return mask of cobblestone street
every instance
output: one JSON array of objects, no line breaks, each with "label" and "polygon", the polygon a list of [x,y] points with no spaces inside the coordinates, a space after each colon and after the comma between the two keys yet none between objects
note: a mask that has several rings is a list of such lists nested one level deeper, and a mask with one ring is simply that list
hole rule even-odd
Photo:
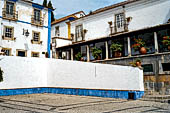
[{"label": "cobblestone street", "polygon": [[93,97],[77,96],[69,95],[49,94],[34,94],[32,95],[26,95],[12,96],[0,97],[0,113],[117,113],[134,112],[138,112],[147,113],[145,112],[154,113],[170,113],[170,104],[166,103],[155,102],[139,100],[132,100],[128,101],[128,100],[117,99],[107,98]]}]

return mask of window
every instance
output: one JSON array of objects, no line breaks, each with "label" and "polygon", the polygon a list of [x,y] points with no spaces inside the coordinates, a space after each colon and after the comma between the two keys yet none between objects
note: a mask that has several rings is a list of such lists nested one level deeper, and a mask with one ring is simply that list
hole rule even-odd
[{"label": "window", "polygon": [[32,52],[31,55],[33,57],[39,57],[39,52]]},{"label": "window", "polygon": [[14,21],[18,20],[18,12],[14,10],[16,9],[15,6],[16,8],[15,3],[16,2],[10,1],[8,1],[4,0],[6,1],[3,9],[2,10],[2,17],[3,19],[14,20]]},{"label": "window", "polygon": [[124,13],[122,13],[115,15],[115,17],[116,23],[115,21],[116,25],[117,26],[115,27],[120,28],[124,27],[125,21],[125,17]]},{"label": "window", "polygon": [[60,36],[59,26],[58,26],[56,27],[55,28],[55,36]]},{"label": "window", "polygon": [[36,21],[40,21],[40,10],[36,9],[34,9],[34,20]]},{"label": "window", "polygon": [[9,48],[2,48],[1,52],[3,52],[3,54],[7,56],[11,56],[11,49]]},{"label": "window", "polygon": [[31,41],[33,42],[31,43],[40,43],[40,32],[37,32],[33,31],[32,33],[34,34],[32,34],[33,38]]},{"label": "window", "polygon": [[162,63],[163,71],[170,71],[170,63]]},{"label": "window", "polygon": [[4,38],[7,39],[11,39],[12,41],[14,33],[14,28],[12,27],[5,26],[4,29]]},{"label": "window", "polygon": [[28,56],[27,55],[25,50],[17,50],[16,54],[17,52],[16,56],[24,57]]},{"label": "window", "polygon": [[41,16],[41,10],[38,9],[34,9],[33,12],[32,18],[31,19],[31,23],[34,25],[39,26],[43,26],[43,20]]},{"label": "window", "polygon": [[82,25],[78,25],[77,27],[76,25],[75,32],[75,41],[82,41],[83,39],[83,26]]},{"label": "window", "polygon": [[151,64],[146,64],[141,66],[143,67],[143,72],[153,72],[153,65]]},{"label": "window", "polygon": [[14,3],[10,2],[6,2],[6,14],[13,15],[14,11]]}]

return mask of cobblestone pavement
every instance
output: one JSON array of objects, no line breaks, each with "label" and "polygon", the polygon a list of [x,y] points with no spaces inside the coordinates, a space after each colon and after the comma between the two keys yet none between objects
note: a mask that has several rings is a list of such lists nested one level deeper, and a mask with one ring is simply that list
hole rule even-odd
[{"label": "cobblestone pavement", "polygon": [[0,97],[0,113],[128,113],[126,112],[134,113],[132,112],[139,113],[170,113],[170,104],[166,103],[155,102],[139,100],[129,100],[131,101],[119,99],[105,98],[96,97],[78,96],[69,95],[49,94],[31,94],[33,95],[28,95],[8,96]]}]

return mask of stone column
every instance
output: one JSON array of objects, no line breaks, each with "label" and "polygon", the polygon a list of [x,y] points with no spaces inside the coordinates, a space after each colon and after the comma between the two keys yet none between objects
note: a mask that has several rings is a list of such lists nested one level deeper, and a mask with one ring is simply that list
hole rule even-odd
[{"label": "stone column", "polygon": [[55,52],[56,56],[55,54],[56,57],[54,58],[59,59],[59,52],[57,51]]},{"label": "stone column", "polygon": [[158,45],[157,33],[155,31],[154,34],[154,39],[155,49],[155,53],[158,53],[159,52]]},{"label": "stone column", "polygon": [[105,41],[106,54],[106,60],[109,59],[109,55],[108,48],[108,41]]},{"label": "stone column", "polygon": [[74,60],[74,58],[73,55],[74,57],[73,52],[73,48],[71,48],[71,60]]},{"label": "stone column", "polygon": [[131,48],[130,41],[130,37],[127,38],[128,46],[128,56],[131,56]]},{"label": "stone column", "polygon": [[90,52],[89,45],[86,46],[87,50],[87,62],[90,62]]}]

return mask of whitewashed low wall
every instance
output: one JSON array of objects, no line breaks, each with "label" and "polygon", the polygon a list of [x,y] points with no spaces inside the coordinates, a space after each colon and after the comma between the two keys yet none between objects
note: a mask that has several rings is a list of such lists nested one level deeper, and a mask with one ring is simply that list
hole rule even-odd
[{"label": "whitewashed low wall", "polygon": [[4,81],[0,83],[0,89],[20,88],[39,87],[55,87],[74,88],[97,89],[101,89],[124,90],[135,90],[144,91],[143,82],[143,71],[137,68],[136,68],[125,66],[110,65],[106,64],[89,63],[73,61],[59,60],[54,59],[36,58],[31,58],[11,57],[0,57],[0,66],[4,72]]},{"label": "whitewashed low wall", "polygon": [[47,64],[47,60],[35,58],[29,58],[15,57],[11,57],[5,56],[7,57],[0,57],[0,66],[2,69],[4,73],[3,75],[4,81],[0,83],[0,89],[21,88],[23,88],[38,87],[47,86]]}]

